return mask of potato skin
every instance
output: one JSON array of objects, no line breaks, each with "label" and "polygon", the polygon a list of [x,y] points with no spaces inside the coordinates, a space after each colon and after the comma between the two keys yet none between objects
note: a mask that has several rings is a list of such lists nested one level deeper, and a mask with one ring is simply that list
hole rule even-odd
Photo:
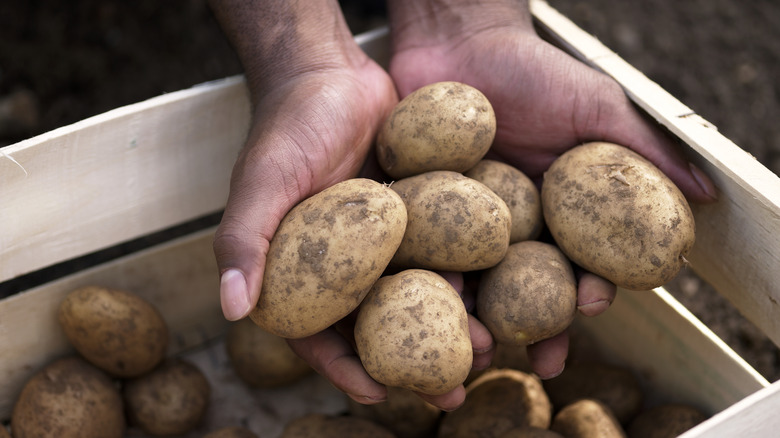
[{"label": "potato skin", "polygon": [[439,82],[419,88],[398,103],[389,116],[377,136],[377,156],[380,165],[390,177],[398,179],[435,170],[447,170],[463,172],[475,165],[487,152],[492,144],[496,131],[496,118],[491,104],[480,91],[468,85],[456,82]]},{"label": "potato skin", "polygon": [[479,319],[489,330],[497,343],[518,346],[525,346],[554,336],[565,330],[574,319],[577,309],[577,289],[576,280],[570,263],[563,253],[553,245],[536,241],[524,241],[510,245],[505,258],[496,266],[484,272],[479,284],[477,299],[477,310]]},{"label": "potato skin", "polygon": [[403,201],[395,192],[384,185],[372,180],[357,178],[339,183],[303,201],[288,212],[272,239],[267,257],[262,289],[257,306],[250,314],[251,319],[258,325],[269,332],[284,338],[302,338],[319,332],[346,316],[357,307],[387,266],[401,242],[406,227],[407,215]]},{"label": "potato skin", "polygon": [[437,407],[425,401],[412,391],[392,386],[387,388],[388,395],[386,402],[370,405],[361,404],[351,399],[348,400],[349,413],[354,417],[365,418],[383,426],[394,433],[399,438],[427,438],[435,435],[441,412]]},{"label": "potato skin", "polygon": [[505,202],[484,184],[456,172],[446,171],[434,171],[396,181],[391,187],[400,195],[406,206],[408,214],[408,223],[402,242],[392,260],[392,264],[397,267],[466,272],[488,268],[498,264],[508,250],[511,226],[511,214]]},{"label": "potato skin", "polygon": [[468,325],[468,316],[464,305],[457,291],[443,278],[434,272],[417,269],[410,269],[378,280],[360,307],[354,330],[357,352],[364,367],[370,376],[380,383],[434,395],[443,394],[461,385],[468,375],[472,365],[473,355]]},{"label": "potato skin", "polygon": [[112,380],[102,371],[79,357],[73,356],[56,360],[45,367],[27,381],[13,408],[11,423],[14,438],[34,437],[71,438],[113,437],[120,438],[124,435],[125,423],[122,399]]},{"label": "potato skin", "polygon": [[488,159],[483,159],[463,175],[483,183],[498,195],[509,207],[511,215],[511,224],[510,243],[536,239],[541,233],[544,222],[541,204],[541,195],[534,182],[518,169],[506,163]]},{"label": "potato skin", "polygon": [[561,434],[566,437],[577,438],[626,438],[626,433],[609,408],[601,402],[590,399],[582,399],[562,408],[553,419],[550,429]]},{"label": "potato skin", "polygon": [[367,419],[348,416],[332,416],[316,413],[310,413],[297,418],[287,423],[280,438],[362,438],[366,437],[379,438],[395,438],[394,434],[382,426]]},{"label": "potato skin", "polygon": [[544,218],[558,246],[575,263],[623,288],[631,290],[647,290],[663,285],[673,278],[686,263],[685,258],[692,248],[695,240],[695,223],[690,207],[680,190],[657,168],[647,160],[629,149],[619,145],[603,142],[592,142],[571,149],[556,160],[545,174],[541,192]]},{"label": "potato skin", "polygon": [[693,406],[682,404],[671,403],[656,406],[640,413],[632,420],[627,429],[627,434],[629,438],[663,438],[676,437],[691,429],[707,419],[707,415],[702,412]]},{"label": "potato skin", "polygon": [[255,433],[250,430],[243,427],[237,426],[228,426],[210,432],[203,436],[203,438],[259,438]]},{"label": "potato skin", "polygon": [[58,308],[58,320],[68,340],[85,359],[114,376],[126,378],[137,376],[149,371],[162,361],[166,354],[168,343],[168,328],[162,317],[154,306],[137,295],[126,291],[96,286],[88,286],[74,290],[67,295]]}]

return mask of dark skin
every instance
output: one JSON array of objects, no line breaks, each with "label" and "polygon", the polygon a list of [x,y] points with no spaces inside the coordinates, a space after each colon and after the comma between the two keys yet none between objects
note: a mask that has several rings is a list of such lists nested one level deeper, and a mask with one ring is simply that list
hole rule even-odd
[{"label": "dark skin", "polygon": [[[582,64],[540,39],[533,30],[527,2],[512,0],[388,0],[388,8],[393,44],[389,74],[367,57],[355,43],[335,0],[212,0],[211,6],[244,65],[253,111],[251,130],[234,168],[226,211],[215,236],[214,249],[221,276],[220,294],[225,318],[235,321],[246,316],[256,304],[261,290],[267,249],[281,218],[297,203],[331,185],[361,173],[378,128],[400,98],[423,85],[442,80],[462,81],[483,91],[495,108],[498,129],[491,156],[500,158],[537,179],[559,154],[587,140],[604,140],[624,144],[650,159],[676,183],[692,202],[712,202],[716,191],[707,177],[685,161],[673,142],[637,112],[616,82]],[[341,390],[360,403],[377,403],[386,399],[386,389],[367,375],[350,343],[349,331],[333,327],[307,338],[289,341],[292,349]],[[532,367],[541,378],[550,378],[562,372],[568,349],[566,333],[527,347]],[[578,310],[591,317],[607,310],[615,296],[615,286],[595,275],[583,272],[578,283]],[[489,366],[494,346],[490,333],[473,315],[470,320],[475,369]],[[453,410],[463,403],[465,391],[462,385],[445,395],[419,395],[443,410]],[[467,300],[469,291],[459,274],[444,273]]]}]

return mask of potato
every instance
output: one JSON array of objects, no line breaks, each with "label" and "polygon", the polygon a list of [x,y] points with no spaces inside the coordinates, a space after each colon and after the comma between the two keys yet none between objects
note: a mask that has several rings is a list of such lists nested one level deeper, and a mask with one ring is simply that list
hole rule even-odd
[{"label": "potato", "polygon": [[113,381],[102,371],[79,357],[74,356],[60,359],[49,364],[27,381],[14,406],[11,419],[12,436],[19,438],[32,437],[74,438],[122,437],[125,429],[125,423],[122,399]]},{"label": "potato", "polygon": [[480,281],[477,297],[477,306],[478,318],[488,329],[498,343],[516,346],[524,346],[549,338],[562,332],[572,323],[577,310],[577,289],[576,280],[571,266],[564,254],[553,245],[536,241],[523,241],[511,245],[504,259],[496,266],[484,272]]},{"label": "potato", "polygon": [[225,337],[225,347],[233,369],[242,381],[252,387],[272,388],[287,385],[297,381],[312,373],[313,369],[302,359],[295,354],[284,339],[268,332],[259,327],[249,319],[245,318],[232,324]]},{"label": "potato", "polygon": [[695,223],[690,207],[680,190],[657,168],[647,160],[629,149],[612,143],[592,142],[571,149],[556,160],[545,174],[541,192],[544,217],[553,237],[563,252],[575,263],[623,288],[631,290],[647,290],[663,285],[673,278],[686,263],[686,257],[692,249],[695,239]]},{"label": "potato", "polygon": [[629,438],[671,438],[676,437],[691,429],[708,418],[705,414],[693,406],[682,404],[673,403],[660,405],[641,412],[633,419],[628,427],[627,432]]},{"label": "potato", "polygon": [[443,394],[452,390],[462,384],[468,375],[472,365],[473,355],[468,325],[468,315],[460,296],[446,280],[436,273],[424,270],[410,269],[378,280],[360,307],[357,316],[354,332],[358,355],[366,371],[379,383],[434,395]]},{"label": "potato", "polygon": [[243,427],[235,426],[229,426],[223,428],[212,431],[203,436],[203,438],[259,438],[256,434],[249,430]]},{"label": "potato", "polygon": [[154,306],[136,294],[125,291],[96,286],[86,286],[70,292],[61,303],[58,310],[58,320],[67,338],[77,351],[88,361],[114,376],[123,378],[137,376],[147,372],[160,363],[165,356],[168,344],[168,329],[166,323]]},{"label": "potato", "polygon": [[598,401],[589,399],[582,399],[564,407],[558,412],[553,419],[550,429],[563,435],[568,438],[625,438],[626,434],[622,427],[609,408],[604,404]]},{"label": "potato", "polygon": [[440,82],[425,86],[413,92],[397,104],[377,135],[377,155],[380,166],[391,177],[398,179],[435,170],[448,170],[462,173],[474,166],[487,152],[492,144],[496,131],[496,120],[492,105],[479,90],[465,84],[454,82]]},{"label": "potato", "polygon": [[511,214],[505,202],[484,184],[456,172],[446,171],[434,171],[396,181],[391,187],[403,198],[408,214],[408,223],[402,242],[392,260],[392,265],[401,267],[464,272],[489,268],[501,261],[507,251],[511,226]]},{"label": "potato", "polygon": [[11,436],[6,427],[1,424],[0,425],[0,438],[11,438]]},{"label": "potato", "polygon": [[515,428],[508,431],[499,436],[499,438],[565,438],[560,434],[551,430],[528,426],[530,427]]},{"label": "potato", "polygon": [[302,338],[319,332],[346,316],[357,307],[387,266],[401,242],[406,227],[407,217],[406,209],[400,197],[386,186],[371,180],[356,178],[339,183],[305,200],[289,211],[280,224],[270,244],[259,302],[249,316],[255,323],[269,332],[285,338]]},{"label": "potato", "polygon": [[460,408],[444,414],[439,429],[438,438],[498,437],[514,428],[530,426],[544,429],[549,427],[552,414],[552,407],[539,379],[534,375],[511,369],[490,369],[466,387],[466,401]]},{"label": "potato", "polygon": [[644,394],[638,379],[632,370],[624,367],[602,363],[590,363],[574,362],[568,364],[562,373],[557,377],[547,380],[543,384],[548,395],[554,406],[559,409],[580,399],[595,399],[607,405],[621,424],[625,424],[641,410],[644,399]]},{"label": "potato", "polygon": [[533,181],[518,169],[508,164],[496,160],[483,159],[463,175],[481,182],[487,186],[499,196],[508,205],[511,216],[511,224],[510,243],[536,239],[541,233],[544,223],[542,212],[540,193]]},{"label": "potato", "polygon": [[128,416],[132,424],[139,427],[150,435],[175,435],[185,433],[195,428],[203,418],[208,405],[211,391],[210,384],[199,368],[186,360],[177,358],[170,358],[152,371],[142,376],[126,381],[123,391]]},{"label": "potato", "polygon": [[311,413],[292,420],[285,427],[280,438],[362,438],[366,437],[377,438],[395,438],[394,434],[382,426],[366,419],[348,416],[331,416],[315,413]]},{"label": "potato", "polygon": [[349,398],[349,411],[352,416],[367,419],[383,426],[394,433],[399,438],[427,438],[435,435],[441,412],[437,407],[425,401],[412,391],[395,387],[387,387],[388,394],[387,400],[382,403],[370,405],[360,404]]}]

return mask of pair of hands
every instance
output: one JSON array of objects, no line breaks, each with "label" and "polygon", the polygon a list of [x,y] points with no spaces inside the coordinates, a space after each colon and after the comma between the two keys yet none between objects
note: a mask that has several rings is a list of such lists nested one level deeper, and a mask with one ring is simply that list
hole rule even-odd
[{"label": "pair of hands", "polygon": [[[268,245],[283,216],[298,202],[335,183],[359,175],[371,177],[377,168],[370,154],[376,132],[397,101],[423,85],[446,80],[466,83],[482,91],[493,105],[497,120],[497,133],[490,154],[538,179],[560,153],[587,140],[603,140],[625,145],[645,156],[667,174],[693,203],[713,201],[715,191],[709,179],[682,158],[672,141],[639,114],[616,82],[582,64],[541,39],[533,30],[527,5],[503,6],[483,15],[485,21],[462,19],[474,12],[454,7],[438,14],[419,6],[426,3],[398,0],[389,7],[393,46],[389,74],[366,56],[356,44],[339,14],[323,42],[295,47],[313,50],[307,54],[300,51],[282,65],[259,67],[251,57],[274,52],[270,43],[255,51],[224,5],[212,5],[244,63],[254,106],[253,120],[247,141],[234,167],[226,211],[215,238],[214,248],[221,275],[221,299],[225,317],[233,321],[247,316],[259,298]],[[345,333],[334,327],[307,338],[288,341],[295,352],[342,391],[360,403],[376,403],[385,400],[386,389],[367,375]],[[528,347],[528,356],[534,371],[544,379],[561,373],[568,349],[568,336],[564,333]],[[615,286],[593,274],[582,273],[578,287],[578,309],[584,315],[595,316],[608,308],[615,296]],[[476,318],[470,317],[475,370],[489,366],[494,346],[490,333]],[[462,386],[445,395],[420,397],[445,410],[451,410],[463,403],[465,392]],[[450,282],[463,293],[462,278],[453,274]],[[292,29],[296,41],[306,40],[306,30]],[[276,34],[274,42],[283,41],[287,29]],[[304,23],[307,17],[302,12],[296,16]]]}]

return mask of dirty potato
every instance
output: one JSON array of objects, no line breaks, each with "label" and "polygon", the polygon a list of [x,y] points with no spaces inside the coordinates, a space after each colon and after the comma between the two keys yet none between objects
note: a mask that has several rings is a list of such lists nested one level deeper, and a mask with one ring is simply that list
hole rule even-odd
[{"label": "dirty potato", "polygon": [[627,429],[629,438],[669,438],[676,437],[691,429],[707,419],[707,415],[697,408],[690,405],[675,403],[669,403],[656,406],[641,412],[632,420]]},{"label": "dirty potato", "polygon": [[387,266],[403,238],[407,220],[406,208],[400,197],[385,185],[366,179],[356,178],[339,183],[305,200],[289,211],[280,224],[270,244],[260,298],[250,317],[258,325],[269,332],[284,338],[301,338],[320,332],[350,313],[357,307]]},{"label": "dirty potato", "polygon": [[348,400],[349,406],[349,412],[352,416],[369,419],[385,427],[396,434],[398,438],[427,438],[435,435],[441,411],[433,405],[425,401],[412,391],[396,387],[387,387],[387,398],[385,402],[371,405],[361,404],[351,399]]},{"label": "dirty potato", "polygon": [[609,408],[604,404],[598,401],[590,399],[582,399],[563,407],[554,417],[549,430],[557,432],[568,438],[626,438],[626,433]]},{"label": "dirty potato", "polygon": [[203,438],[258,438],[258,435],[246,428],[238,426],[228,426],[210,432],[203,436]]},{"label": "dirty potato", "polygon": [[496,123],[494,111],[489,101],[480,91],[468,85],[456,82],[440,82],[425,86],[413,92],[399,102],[383,125],[377,137],[377,156],[380,165],[390,177],[398,179],[435,170],[447,170],[463,172],[475,165],[489,150],[496,133]]},{"label": "dirty potato", "polygon": [[456,172],[446,171],[434,171],[396,181],[391,187],[399,194],[405,203],[408,215],[408,223],[402,242],[392,260],[393,265],[401,267],[463,272],[484,269],[494,266],[505,256],[508,247],[511,225],[511,214],[505,202],[484,184]]},{"label": "dirty potato", "polygon": [[468,375],[471,368],[473,356],[466,309],[457,291],[441,276],[431,271],[412,269],[379,279],[359,308],[354,331],[358,355],[366,371],[379,383],[434,395],[447,393],[462,384]]},{"label": "dirty potato", "polygon": [[140,375],[149,371],[162,361],[166,354],[168,343],[168,328],[162,317],[153,305],[139,296],[126,291],[95,286],[87,286],[69,292],[58,308],[58,320],[67,338],[77,351],[88,361],[114,376],[126,378]]},{"label": "dirty potato", "polygon": [[483,159],[463,175],[481,182],[487,186],[503,199],[509,208],[511,215],[511,224],[510,243],[536,239],[541,233],[544,222],[542,212],[540,193],[533,181],[522,172],[509,164],[494,160]]},{"label": "dirty potato", "polygon": [[544,218],[555,240],[563,252],[575,263],[623,288],[631,290],[647,290],[663,285],[674,277],[684,265],[695,241],[695,223],[690,207],[683,195],[673,182],[649,161],[626,147],[606,142],[592,142],[571,149],[556,160],[545,174],[541,192]]},{"label": "dirty potato", "polygon": [[516,346],[525,346],[554,336],[565,330],[574,319],[577,308],[577,289],[576,280],[570,263],[563,253],[553,245],[536,241],[524,241],[510,245],[505,258],[497,265],[484,272],[480,281],[477,297],[477,310],[479,319],[488,329],[498,343]]},{"label": "dirty potato", "polygon": [[348,416],[333,416],[317,413],[310,413],[294,419],[286,424],[280,438],[363,438],[367,437],[376,438],[395,438],[395,435],[384,427],[367,419]]}]

